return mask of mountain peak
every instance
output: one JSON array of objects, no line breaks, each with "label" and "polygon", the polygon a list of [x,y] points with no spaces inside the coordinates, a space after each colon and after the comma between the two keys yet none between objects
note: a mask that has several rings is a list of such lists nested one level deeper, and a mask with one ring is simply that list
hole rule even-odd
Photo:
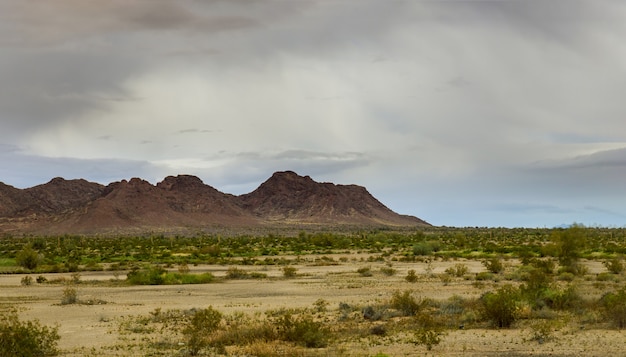
[{"label": "mountain peak", "polygon": [[203,183],[200,178],[190,175],[168,176],[154,186],[140,177],[111,183],[106,186],[84,180],[66,180],[58,176],[45,184],[22,190],[0,183],[0,231],[53,234],[72,233],[134,233],[148,230],[187,231],[217,226],[232,229],[280,224],[367,225],[417,226],[429,224],[415,217],[399,215],[374,198],[364,187],[355,185],[336,185],[332,183],[318,183],[308,176],[301,176],[292,171],[278,171],[251,193],[239,196],[223,193]]}]

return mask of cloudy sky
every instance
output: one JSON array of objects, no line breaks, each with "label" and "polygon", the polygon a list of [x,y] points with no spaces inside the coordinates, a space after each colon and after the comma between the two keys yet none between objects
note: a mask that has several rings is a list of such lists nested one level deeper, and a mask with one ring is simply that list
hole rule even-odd
[{"label": "cloudy sky", "polygon": [[277,170],[293,170],[321,182],[362,185],[391,209],[445,226],[509,226],[550,227],[574,222],[606,226],[626,226],[626,2],[617,0],[180,0],[4,0],[0,2],[0,182],[23,188],[45,183],[54,177],[83,178],[103,184],[139,176],[155,184],[169,174],[193,174],[223,192],[238,194],[250,192]]}]

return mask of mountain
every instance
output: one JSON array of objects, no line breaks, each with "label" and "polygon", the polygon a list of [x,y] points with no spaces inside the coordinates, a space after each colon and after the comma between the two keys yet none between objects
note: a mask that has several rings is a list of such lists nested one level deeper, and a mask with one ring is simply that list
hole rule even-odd
[{"label": "mountain", "polygon": [[84,180],[67,180],[56,178],[45,184],[22,190],[0,183],[0,232],[16,234],[34,233],[41,234],[97,234],[104,233],[127,234],[155,231],[164,232],[186,232],[218,228],[224,229],[270,227],[277,225],[304,224],[370,226],[416,226],[429,224],[419,218],[397,214],[378,201],[363,187],[355,185],[337,185],[330,183],[319,183],[307,176],[303,177],[291,171],[275,173],[253,192],[239,196],[223,193],[204,183],[197,177],[188,175],[169,176],[155,185],[138,178],[111,183],[106,186]]},{"label": "mountain", "polygon": [[239,197],[243,208],[268,221],[283,222],[299,222],[313,223],[370,225],[374,224],[393,225],[422,225],[428,223],[415,217],[400,215],[392,211],[377,200],[363,187],[355,185],[336,185],[332,183],[320,183],[316,182],[308,176],[303,177],[291,171],[275,173],[254,191]]}]

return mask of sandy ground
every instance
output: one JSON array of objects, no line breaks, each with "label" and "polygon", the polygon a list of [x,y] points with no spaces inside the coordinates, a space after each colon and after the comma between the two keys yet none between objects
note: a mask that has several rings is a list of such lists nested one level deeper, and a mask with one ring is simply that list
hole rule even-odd
[{"label": "sandy ground", "polygon": [[[60,305],[64,284],[36,284],[24,287],[19,283],[23,275],[0,275],[0,305],[19,307],[21,319],[37,319],[45,325],[58,324],[61,338],[59,345],[63,355],[77,355],[77,348],[93,349],[93,355],[105,355],[106,347],[119,344],[118,321],[125,316],[146,315],[158,308],[163,310],[212,307],[224,313],[243,312],[247,314],[281,308],[310,307],[319,299],[327,300],[329,310],[337,310],[340,303],[362,306],[388,300],[394,291],[412,290],[416,296],[445,299],[454,295],[465,297],[477,297],[493,285],[488,281],[485,288],[475,287],[472,280],[455,279],[446,283],[434,275],[444,272],[449,267],[459,263],[467,265],[471,274],[485,270],[480,261],[438,261],[430,264],[392,262],[397,273],[391,277],[380,273],[380,268],[387,266],[384,262],[363,262],[350,257],[349,261],[335,265],[321,266],[305,261],[297,266],[298,277],[285,280],[280,266],[239,266],[238,268],[267,274],[268,279],[236,280],[200,285],[150,286],[114,286],[105,282],[117,278],[110,272],[81,272],[81,282],[76,287],[79,300],[101,300],[107,304],[83,305]],[[366,342],[354,342],[343,346],[343,355],[358,356],[371,356],[380,352],[392,356],[444,355],[459,356],[506,355],[565,356],[626,356],[626,333],[610,329],[591,329],[565,328],[554,334],[558,337],[555,341],[539,344],[533,341],[527,341],[528,331],[522,327],[505,330],[481,329],[451,330],[444,338],[443,342],[431,351],[426,351],[425,347],[373,338]],[[192,272],[210,272],[217,276],[224,276],[229,267],[216,265],[191,266]],[[421,276],[417,283],[409,283],[404,279],[409,269],[414,269]],[[363,277],[356,272],[359,267],[371,267],[373,277]],[[42,274],[49,280],[65,277],[70,280],[72,274]],[[589,266],[592,272],[604,270],[593,261]],[[325,354],[331,356],[335,354],[331,349]],[[120,279],[126,277],[123,273],[116,277]]]}]

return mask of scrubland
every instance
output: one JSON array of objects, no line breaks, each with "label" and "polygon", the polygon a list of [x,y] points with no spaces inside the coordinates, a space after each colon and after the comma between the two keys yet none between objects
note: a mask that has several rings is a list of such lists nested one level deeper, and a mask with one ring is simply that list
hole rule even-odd
[{"label": "scrubland", "polygon": [[573,226],[567,229],[428,228],[397,230],[383,229],[285,232],[278,231],[236,235],[199,234],[193,237],[149,235],[138,237],[3,237],[0,241],[0,310],[0,356],[139,356],[480,356],[499,355],[520,356],[625,355],[626,343],[622,330],[626,325],[626,290],[623,255],[626,251],[626,230]]}]

